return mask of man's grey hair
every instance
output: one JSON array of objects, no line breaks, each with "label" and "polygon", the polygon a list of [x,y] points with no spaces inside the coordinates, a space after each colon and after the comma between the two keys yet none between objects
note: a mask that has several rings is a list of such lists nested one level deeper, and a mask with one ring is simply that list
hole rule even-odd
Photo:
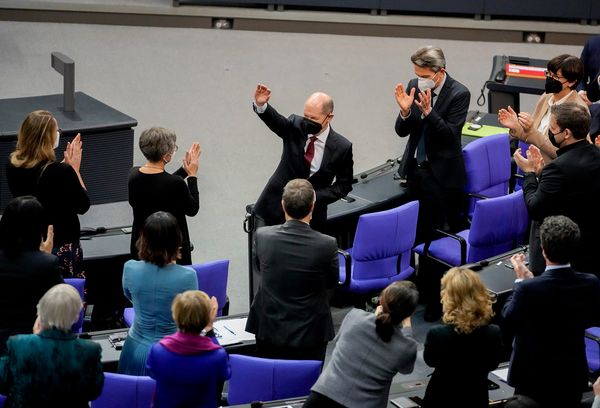
[{"label": "man's grey hair", "polygon": [[42,297],[37,305],[37,314],[41,322],[42,329],[48,329],[53,328],[65,331],[70,330],[72,326],[80,317],[80,313],[83,306],[79,292],[72,286],[68,284],[58,284],[49,289]]},{"label": "man's grey hair", "polygon": [[425,46],[418,49],[411,57],[412,63],[422,68],[428,68],[435,72],[439,72],[441,69],[446,67],[446,62],[444,54],[441,48],[433,46]]},{"label": "man's grey hair", "polygon": [[143,131],[139,139],[139,146],[141,151],[146,158],[147,159],[152,162],[159,162],[166,154],[174,152],[176,148],[176,134],[171,130],[160,127],[153,127]]}]

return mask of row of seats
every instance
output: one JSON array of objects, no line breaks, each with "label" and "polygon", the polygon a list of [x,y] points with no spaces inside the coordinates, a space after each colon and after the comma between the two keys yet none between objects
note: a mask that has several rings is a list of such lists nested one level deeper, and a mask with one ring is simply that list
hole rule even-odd
[{"label": "row of seats", "polygon": [[[320,375],[321,362],[308,360],[299,361],[289,360],[274,360],[238,355],[230,355],[231,377],[228,383],[227,401],[231,405],[246,404],[255,401],[266,401],[298,397],[308,395],[312,386]],[[156,384],[154,379],[146,376],[134,376],[112,373],[105,373],[105,380],[102,394],[91,403],[91,408],[146,408],[151,407]],[[4,407],[5,397],[0,395],[0,408]]]}]

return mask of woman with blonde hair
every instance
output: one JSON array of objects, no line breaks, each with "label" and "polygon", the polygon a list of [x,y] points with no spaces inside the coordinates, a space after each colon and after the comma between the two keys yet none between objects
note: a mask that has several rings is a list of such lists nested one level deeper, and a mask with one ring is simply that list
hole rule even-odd
[{"label": "woman with blonde hair", "polygon": [[[430,366],[435,368],[426,390],[423,407],[460,406],[472,408],[487,407],[489,402],[487,381],[488,373],[497,367],[502,355],[501,333],[498,326],[489,324],[493,313],[491,296],[476,273],[468,269],[452,268],[442,278],[441,300],[443,309],[443,321],[445,325],[432,328],[427,335],[423,355],[425,362]],[[455,390],[462,390],[458,394]]]},{"label": "woman with blonde hair", "polygon": [[215,297],[209,298],[206,293],[196,290],[190,290],[177,295],[174,300],[171,308],[173,317],[177,326],[177,332],[164,338],[152,346],[146,364],[149,375],[157,381],[154,397],[154,407],[162,407],[215,408],[219,405],[217,397],[224,383],[230,376],[230,367],[227,353],[217,342],[213,328],[213,323],[216,318],[218,305]]},{"label": "woman with blonde hair", "polygon": [[42,110],[30,112],[22,123],[18,133],[16,149],[11,153],[6,170],[7,181],[13,197],[32,195],[38,199],[46,211],[48,223],[54,226],[54,247],[52,251],[59,258],[61,270],[64,277],[82,277],[82,252],[79,239],[80,229],[78,214],[84,214],[91,207],[85,186],[80,173],[82,154],[82,142],[79,134],[67,145],[62,163],[56,161],[55,150],[58,146],[61,133],[57,122],[52,113]]}]

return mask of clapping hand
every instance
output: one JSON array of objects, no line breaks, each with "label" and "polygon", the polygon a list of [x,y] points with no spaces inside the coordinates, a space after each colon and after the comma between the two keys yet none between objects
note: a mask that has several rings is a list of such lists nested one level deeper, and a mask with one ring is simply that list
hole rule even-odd
[{"label": "clapping hand", "polygon": [[207,332],[213,329],[213,324],[216,319],[218,310],[218,302],[215,296],[210,297],[210,303],[211,307],[209,317],[209,324],[205,327],[205,331]]},{"label": "clapping hand", "polygon": [[195,177],[197,173],[199,166],[199,159],[201,152],[201,148],[199,143],[193,143],[189,150],[185,154],[183,161],[183,168],[188,176]]},{"label": "clapping hand", "polygon": [[521,148],[518,148],[513,155],[515,162],[520,169],[525,173],[532,172],[539,176],[544,166],[544,160],[539,149],[535,146],[531,145],[527,152],[527,158],[523,156]]},{"label": "clapping hand", "polygon": [[509,259],[514,269],[517,279],[524,279],[533,278],[533,274],[525,265],[524,260],[525,262],[525,256],[522,252],[514,255]]},{"label": "clapping hand", "polygon": [[414,102],[418,107],[422,113],[424,117],[428,116],[432,109],[432,93],[431,89],[427,89],[423,92],[419,92],[419,100]]},{"label": "clapping hand", "polygon": [[518,121],[522,128],[523,128],[524,132],[527,132],[532,128],[533,124],[533,118],[530,113],[524,112],[520,112],[518,115]]},{"label": "clapping hand", "polygon": [[258,84],[256,88],[254,97],[256,106],[261,107],[266,103],[269,101],[271,95],[271,91],[266,85],[262,84]]},{"label": "clapping hand", "polygon": [[410,93],[406,93],[405,89],[402,83],[398,83],[395,88],[395,97],[398,104],[401,110],[401,114],[405,117],[409,115],[411,107],[413,103],[415,94],[415,88],[411,89]]},{"label": "clapping hand", "polygon": [[45,252],[50,254],[52,252],[53,246],[54,233],[53,229],[53,225],[49,225],[47,231],[47,235],[46,240],[42,241],[40,245],[40,251]]},{"label": "clapping hand", "polygon": [[63,162],[69,165],[79,174],[81,164],[82,154],[82,146],[81,135],[78,133],[76,137],[72,141],[68,143],[66,149],[64,153],[64,157]]},{"label": "clapping hand", "polygon": [[519,126],[520,126],[518,117],[516,113],[511,106],[508,106],[508,109],[500,109],[498,113],[498,120],[500,124],[509,129],[514,130]]}]

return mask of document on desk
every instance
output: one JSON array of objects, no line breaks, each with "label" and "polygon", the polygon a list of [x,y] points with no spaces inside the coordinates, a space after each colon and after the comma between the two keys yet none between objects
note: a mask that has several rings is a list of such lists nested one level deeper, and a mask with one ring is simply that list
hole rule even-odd
[{"label": "document on desk", "polygon": [[245,331],[247,316],[242,318],[222,319],[215,321],[213,325],[215,333],[220,344],[224,346],[240,343],[244,341],[255,341],[255,335]]},{"label": "document on desk", "polygon": [[497,377],[506,383],[507,383],[508,372],[509,368],[507,367],[503,367],[505,368],[500,368],[493,371],[492,370],[492,374],[496,375]]}]

